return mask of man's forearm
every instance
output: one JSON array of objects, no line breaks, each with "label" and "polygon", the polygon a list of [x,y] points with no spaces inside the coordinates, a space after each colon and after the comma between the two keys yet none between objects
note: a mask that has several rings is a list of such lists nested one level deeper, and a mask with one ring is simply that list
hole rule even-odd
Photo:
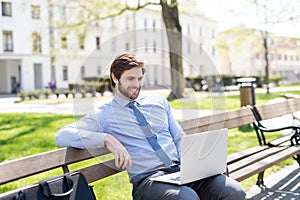
[{"label": "man's forearm", "polygon": [[90,148],[103,147],[104,145],[104,138],[106,134],[105,133],[101,133],[80,129],[82,130],[72,127],[63,127],[57,134],[55,140],[56,145],[61,147],[72,146],[70,147],[83,148]]}]

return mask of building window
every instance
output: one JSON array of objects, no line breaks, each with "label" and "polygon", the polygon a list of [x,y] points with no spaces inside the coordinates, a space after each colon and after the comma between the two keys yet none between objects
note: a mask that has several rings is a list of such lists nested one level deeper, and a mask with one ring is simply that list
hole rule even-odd
[{"label": "building window", "polygon": [[187,24],[187,35],[190,35],[190,24]]},{"label": "building window", "polygon": [[128,30],[129,30],[129,17],[127,15],[126,17],[125,21],[126,19],[125,24],[125,29]]},{"label": "building window", "polygon": [[63,79],[64,81],[68,81],[68,67],[67,66],[63,66]]},{"label": "building window", "polygon": [[188,43],[188,54],[192,53],[191,52],[191,45],[189,41]]},{"label": "building window", "polygon": [[111,49],[113,52],[116,51],[116,42],[114,38],[111,40]]},{"label": "building window", "polygon": [[33,44],[32,42],[33,48],[33,53],[40,53],[42,52],[41,41],[41,35],[38,33],[32,33],[32,40]]},{"label": "building window", "polygon": [[11,2],[1,2],[2,10],[2,16],[12,16],[12,9]]},{"label": "building window", "polygon": [[84,47],[85,35],[84,34],[80,34],[79,36],[78,34],[79,46],[80,49],[84,49]]},{"label": "building window", "polygon": [[82,80],[84,78],[85,74],[85,66],[81,66],[81,70],[80,71]]},{"label": "building window", "polygon": [[145,40],[145,52],[148,52],[148,42],[149,41]]},{"label": "building window", "polygon": [[215,56],[215,47],[213,45],[212,50],[212,56]]},{"label": "building window", "polygon": [[126,51],[129,51],[129,42],[127,42],[126,41],[125,46]]},{"label": "building window", "polygon": [[60,6],[59,9],[60,17],[62,21],[62,22],[66,22],[66,7],[62,6]]},{"label": "building window", "polygon": [[31,13],[32,19],[40,19],[40,6],[36,6],[32,5],[31,8]]},{"label": "building window", "polygon": [[12,31],[3,31],[3,46],[4,52],[13,52],[13,36]]},{"label": "building window", "polygon": [[212,30],[211,33],[212,40],[213,39],[215,38],[215,30]]},{"label": "building window", "polygon": [[199,36],[202,36],[202,27],[200,25],[199,30]]},{"label": "building window", "polygon": [[99,50],[100,50],[100,37],[96,37],[96,49]]},{"label": "building window", "polygon": [[61,41],[61,47],[63,48],[67,48],[67,37],[66,36],[62,36]]},{"label": "building window", "polygon": [[153,28],[153,32],[157,31],[156,30],[156,21],[154,19],[152,24]]},{"label": "building window", "polygon": [[201,42],[199,45],[200,46],[199,51],[200,54],[204,53],[203,52],[203,46]]},{"label": "building window", "polygon": [[110,19],[110,28],[115,28],[114,18],[112,16]]},{"label": "building window", "polygon": [[156,41],[153,41],[153,52],[156,52]]},{"label": "building window", "polygon": [[98,66],[97,70],[97,74],[100,75],[101,75],[101,66]]},{"label": "building window", "polygon": [[147,19],[144,19],[144,30],[147,31]]}]

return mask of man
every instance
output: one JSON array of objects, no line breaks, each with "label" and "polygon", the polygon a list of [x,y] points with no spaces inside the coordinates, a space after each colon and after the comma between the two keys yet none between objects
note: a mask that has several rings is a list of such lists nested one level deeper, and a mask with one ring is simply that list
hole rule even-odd
[{"label": "man", "polygon": [[[112,84],[115,89],[115,94],[113,100],[109,103],[99,107],[94,114],[89,114],[84,117],[75,123],[64,127],[59,131],[56,137],[56,144],[59,146],[70,146],[80,148],[106,147],[115,156],[115,166],[118,168],[127,169],[133,188],[132,194],[134,199],[156,200],[161,199],[185,199],[189,200],[198,199],[245,199],[245,193],[239,183],[223,175],[219,175],[180,186],[152,181],[149,177],[153,177],[163,174],[179,171],[180,167],[179,163],[180,141],[184,133],[183,131],[172,115],[170,106],[164,97],[157,95],[151,95],[145,96],[139,95],[142,85],[145,69],[144,63],[141,59],[130,53],[125,53],[116,57],[111,66],[110,73]],[[174,162],[170,165],[166,166],[163,158],[155,151],[153,146],[146,137],[146,134],[140,120],[141,116],[137,117],[132,102],[140,110],[149,125],[151,130],[155,135],[155,140],[158,144],[160,150],[166,154],[168,159]]]}]

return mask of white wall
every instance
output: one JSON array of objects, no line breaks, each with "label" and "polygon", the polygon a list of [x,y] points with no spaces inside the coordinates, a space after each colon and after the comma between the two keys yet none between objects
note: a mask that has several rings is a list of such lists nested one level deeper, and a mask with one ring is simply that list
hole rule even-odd
[{"label": "white wall", "polygon": [[[12,17],[6,17],[0,16],[0,31],[1,35],[0,44],[0,57],[1,63],[7,63],[4,75],[1,73],[1,75],[7,82],[6,84],[2,83],[0,92],[11,92],[10,83],[10,76],[16,76],[19,82],[20,79],[18,72],[18,66],[21,65],[21,87],[25,90],[34,90],[34,79],[33,66],[35,62],[42,65],[42,70],[41,78],[43,81],[43,85],[46,86],[51,79],[50,49],[49,38],[49,33],[48,2],[47,0],[25,0],[27,1],[18,0],[14,1],[10,0],[6,0],[12,3]],[[3,52],[3,46],[2,31],[4,30],[13,31],[13,52]],[[32,33],[36,32],[40,34],[42,40],[41,42],[42,52],[37,54],[33,54]],[[31,5],[40,6],[40,19],[32,19],[31,12]],[[1,72],[4,70],[1,66]]]}]

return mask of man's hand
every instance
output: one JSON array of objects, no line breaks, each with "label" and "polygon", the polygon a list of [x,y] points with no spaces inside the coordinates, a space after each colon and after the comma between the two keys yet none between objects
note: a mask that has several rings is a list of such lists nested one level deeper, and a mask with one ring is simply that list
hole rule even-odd
[{"label": "man's hand", "polygon": [[130,166],[132,165],[130,156],[129,154],[123,145],[113,136],[109,134],[107,134],[104,139],[104,144],[108,150],[114,154],[115,160],[115,165],[117,168],[121,168],[124,169],[128,166]]}]

